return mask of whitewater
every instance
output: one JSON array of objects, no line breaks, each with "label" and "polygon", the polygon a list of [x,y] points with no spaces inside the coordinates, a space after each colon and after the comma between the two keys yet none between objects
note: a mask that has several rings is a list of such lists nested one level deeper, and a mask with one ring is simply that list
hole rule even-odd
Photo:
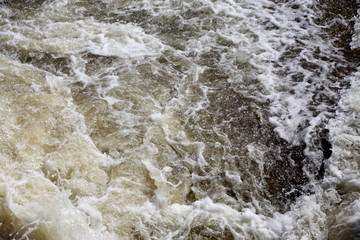
[{"label": "whitewater", "polygon": [[321,0],[136,0],[0,0],[0,239],[68,240],[155,239],[208,239],[271,240],[314,239],[319,240],[360,239],[360,19],[358,15],[359,2],[350,0],[327,1]]}]

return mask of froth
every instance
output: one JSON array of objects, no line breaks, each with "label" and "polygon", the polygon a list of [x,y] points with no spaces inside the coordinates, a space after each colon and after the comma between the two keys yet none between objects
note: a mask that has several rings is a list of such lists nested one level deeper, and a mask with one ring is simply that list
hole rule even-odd
[{"label": "froth", "polygon": [[[92,217],[84,208],[77,208],[75,196],[97,195],[107,181],[107,173],[100,167],[102,155],[98,151],[90,140],[84,135],[83,118],[75,112],[73,107],[62,95],[52,94],[45,77],[42,72],[25,65],[23,65],[1,56],[2,66],[9,66],[0,70],[2,74],[1,88],[4,92],[0,100],[2,107],[0,111],[0,117],[2,122],[1,137],[4,141],[1,148],[2,163],[1,176],[1,214],[2,218],[1,233],[13,238],[56,239],[70,239],[82,237],[86,239],[101,238],[105,236],[112,238],[111,234],[102,235],[104,230],[99,224],[92,229],[89,228],[88,219]],[[44,86],[42,93],[32,88],[33,84]]]},{"label": "froth", "polygon": [[[255,1],[114,1],[110,0],[85,2],[57,0],[23,11],[15,6],[2,9],[0,41],[6,55],[0,55],[0,150],[2,167],[0,174],[1,229],[5,237],[59,239],[285,239],[310,238],[325,239],[329,228],[337,236],[344,236],[342,230],[358,221],[357,217],[347,217],[358,210],[357,193],[359,188],[357,156],[351,148],[359,143],[356,130],[360,108],[355,84],[339,108],[338,118],[330,124],[334,154],[329,165],[329,175],[321,185],[315,177],[324,157],[314,133],[318,126],[326,125],[328,117],[334,115],[333,106],[338,96],[327,76],[334,63],[342,63],[341,55],[329,40],[321,37],[322,27],[313,21],[317,13],[312,1],[302,0],[286,3],[263,0]],[[309,196],[300,197],[297,191],[308,182]],[[340,194],[346,194],[343,210],[339,210]]]},{"label": "froth", "polygon": [[105,56],[114,56],[122,58],[137,58],[147,56],[157,55],[161,50],[161,43],[156,39],[143,33],[141,29],[132,25],[116,24],[97,23],[93,21],[82,20],[78,21],[65,23],[47,22],[29,22],[33,25],[37,25],[35,28],[29,29],[28,22],[23,22],[24,26],[14,29],[11,28],[3,32],[0,37],[15,47],[24,51],[33,52],[44,52],[64,55],[84,52],[88,52],[96,55]]}]

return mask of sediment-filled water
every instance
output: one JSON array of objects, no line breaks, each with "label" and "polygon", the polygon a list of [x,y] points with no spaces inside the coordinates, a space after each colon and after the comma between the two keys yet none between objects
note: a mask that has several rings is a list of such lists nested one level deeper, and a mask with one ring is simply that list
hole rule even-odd
[{"label": "sediment-filled water", "polygon": [[0,7],[0,239],[44,239],[48,240],[97,239],[317,239],[360,239],[360,71],[358,67],[360,46],[360,22],[357,11],[358,2],[349,0],[326,1],[295,0],[291,1],[269,0],[165,0],[161,1],[95,0],[2,0]]}]

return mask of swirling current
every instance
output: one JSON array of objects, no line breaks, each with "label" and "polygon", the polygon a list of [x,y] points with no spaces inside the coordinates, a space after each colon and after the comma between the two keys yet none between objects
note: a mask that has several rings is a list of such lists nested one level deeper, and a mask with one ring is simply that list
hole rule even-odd
[{"label": "swirling current", "polygon": [[360,2],[352,0],[94,0],[0,0],[0,239],[72,240],[83,239],[245,239],[273,240],[302,239],[360,239],[360,21],[357,14]]}]

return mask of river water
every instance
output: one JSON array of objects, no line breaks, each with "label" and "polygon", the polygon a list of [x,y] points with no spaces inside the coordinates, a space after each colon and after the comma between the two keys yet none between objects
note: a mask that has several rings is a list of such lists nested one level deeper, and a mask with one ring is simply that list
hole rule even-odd
[{"label": "river water", "polygon": [[317,239],[360,239],[360,72],[358,68],[360,47],[360,23],[357,19],[357,2],[349,0],[326,1],[320,0],[135,0],[1,0],[0,8],[0,239],[105,239]]}]

